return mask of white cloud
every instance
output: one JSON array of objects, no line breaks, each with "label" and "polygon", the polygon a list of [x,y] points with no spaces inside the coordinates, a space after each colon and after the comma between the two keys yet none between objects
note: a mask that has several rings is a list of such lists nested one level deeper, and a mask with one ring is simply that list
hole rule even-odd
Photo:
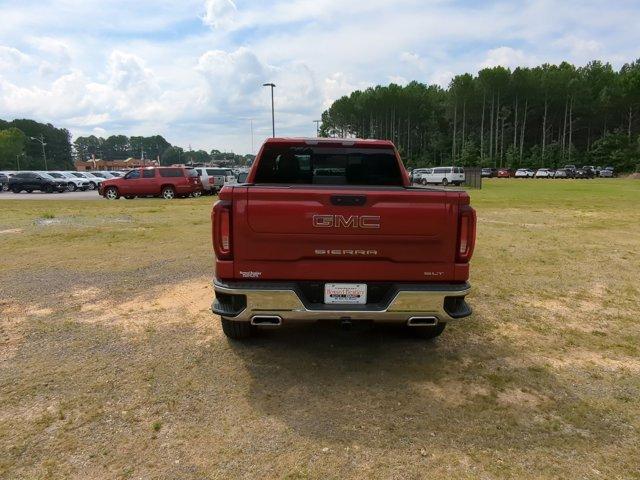
[{"label": "white cloud", "polygon": [[598,58],[602,52],[603,46],[600,42],[593,39],[587,39],[578,37],[574,35],[567,35],[554,42],[554,45],[563,49],[566,49],[573,58],[580,59],[581,62],[586,62]]},{"label": "white cloud", "polygon": [[31,63],[30,57],[19,50],[15,48],[7,46],[0,45],[0,69],[5,70],[9,70],[15,68],[19,68],[23,66]]},{"label": "white cloud", "polygon": [[488,51],[485,60],[480,64],[480,68],[483,68],[499,66],[514,68],[518,66],[532,66],[537,63],[534,57],[526,54],[521,50],[503,46]]},{"label": "white cloud", "polygon": [[640,4],[623,1],[607,10],[594,0],[534,0],[519,3],[503,0],[482,4],[436,0],[283,0],[181,0],[140,0],[132,3],[124,0],[46,1],[24,0],[3,5],[0,33],[0,117],[30,117],[69,128],[74,135],[95,133],[164,134],[170,142],[202,148],[232,148],[240,152],[250,150],[249,118],[253,119],[256,141],[270,133],[270,96],[263,82],[276,82],[275,98],[277,131],[289,135],[314,133],[313,120],[338,97],[372,85],[415,80],[446,86],[454,75],[493,65],[518,66],[566,60],[581,64],[595,57],[619,65],[639,57],[640,33],[630,19],[640,15]]},{"label": "white cloud", "polygon": [[232,0],[205,0],[205,13],[202,19],[204,24],[214,28],[228,28],[233,25],[234,17],[237,11],[237,8],[235,4]]}]

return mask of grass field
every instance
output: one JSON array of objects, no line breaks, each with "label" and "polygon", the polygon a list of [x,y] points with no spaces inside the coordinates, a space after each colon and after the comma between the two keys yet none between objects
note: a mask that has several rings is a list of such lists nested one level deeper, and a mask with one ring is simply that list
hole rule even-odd
[{"label": "grass field", "polygon": [[1,201],[0,215],[0,478],[156,478],[161,479],[252,478],[640,478],[640,181],[615,179],[583,181],[492,180],[471,196],[479,217],[479,238],[472,270],[474,316],[451,326],[433,343],[408,339],[394,329],[343,331],[318,324],[271,331],[245,344],[228,343],[210,310],[212,265],[209,216],[212,199],[75,202]]}]

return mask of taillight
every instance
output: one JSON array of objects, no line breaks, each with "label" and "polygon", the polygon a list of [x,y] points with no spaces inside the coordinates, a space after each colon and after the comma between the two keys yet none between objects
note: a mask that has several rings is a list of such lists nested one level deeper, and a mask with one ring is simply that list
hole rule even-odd
[{"label": "taillight", "polygon": [[232,206],[230,201],[218,201],[214,206],[212,214],[213,230],[213,244],[216,257],[221,260],[230,260],[233,258],[232,245]]},{"label": "taillight", "polygon": [[465,263],[469,262],[473,254],[475,244],[476,230],[476,212],[470,205],[461,205],[459,213],[458,238],[456,260],[459,263]]}]

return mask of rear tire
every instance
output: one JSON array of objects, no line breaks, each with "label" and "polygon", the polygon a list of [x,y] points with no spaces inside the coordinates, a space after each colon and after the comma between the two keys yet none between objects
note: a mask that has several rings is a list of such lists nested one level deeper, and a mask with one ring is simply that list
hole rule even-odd
[{"label": "rear tire", "polygon": [[426,340],[430,340],[435,338],[442,334],[446,327],[446,323],[439,323],[433,327],[405,327],[410,335],[415,338],[418,338]]},{"label": "rear tire", "polygon": [[221,316],[221,321],[222,329],[225,335],[229,338],[235,340],[241,340],[249,338],[255,333],[255,327],[249,322],[245,322],[235,321],[222,317]]},{"label": "rear tire", "polygon": [[95,190],[96,186],[95,183],[91,182],[90,182],[88,186],[88,190]]},{"label": "rear tire", "polygon": [[16,187],[12,188],[12,190],[13,194],[17,194],[21,193],[22,190],[20,188]]},{"label": "rear tire", "polygon": [[447,178],[443,178],[442,183],[443,186],[447,186],[449,183],[448,179]]},{"label": "rear tire", "polygon": [[175,198],[176,194],[175,189],[171,186],[167,186],[162,189],[162,197],[166,200],[171,200]]},{"label": "rear tire", "polygon": [[78,188],[77,185],[71,182],[69,184],[68,182],[67,189],[68,191],[73,192],[77,191]]}]

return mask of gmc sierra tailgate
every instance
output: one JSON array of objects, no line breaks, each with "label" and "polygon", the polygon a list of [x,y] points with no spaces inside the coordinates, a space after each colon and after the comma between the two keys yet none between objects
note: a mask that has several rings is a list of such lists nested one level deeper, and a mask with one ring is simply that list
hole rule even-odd
[{"label": "gmc sierra tailgate", "polygon": [[290,186],[251,185],[233,188],[233,225],[234,277],[276,280],[354,280],[365,279],[369,281],[448,281],[454,279],[459,192],[398,187]]}]

